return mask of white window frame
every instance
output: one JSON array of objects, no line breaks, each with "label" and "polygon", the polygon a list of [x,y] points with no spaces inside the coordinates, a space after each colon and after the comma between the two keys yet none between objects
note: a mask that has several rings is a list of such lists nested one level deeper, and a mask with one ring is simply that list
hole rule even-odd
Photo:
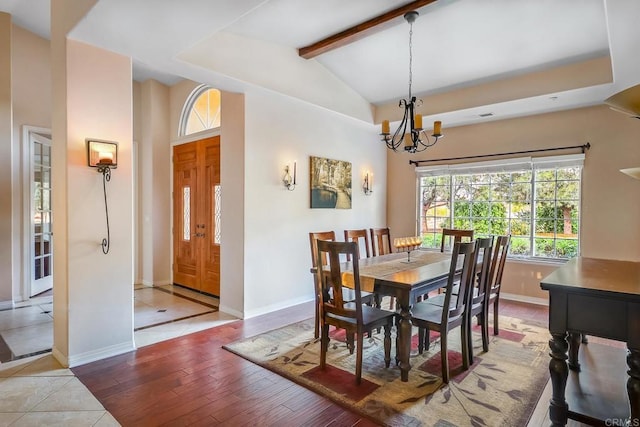
[{"label": "white window frame", "polygon": [[[579,154],[567,155],[536,157],[525,157],[476,162],[453,164],[441,164],[430,166],[416,167],[416,190],[417,198],[416,209],[417,215],[416,220],[418,236],[421,232],[422,222],[422,193],[421,178],[425,177],[446,176],[457,176],[473,174],[508,172],[531,172],[531,180],[530,201],[531,211],[529,241],[530,255],[510,255],[510,257],[524,260],[547,261],[567,261],[562,257],[548,257],[534,256],[535,250],[536,209],[535,170],[566,167],[580,167],[578,223],[577,238],[578,243],[577,256],[581,253],[582,201],[582,171],[585,154]],[[454,208],[453,191],[450,187],[449,214],[449,222],[453,225],[454,217]],[[554,235],[554,241],[558,240],[556,231]],[[449,185],[453,185],[452,178]]]}]

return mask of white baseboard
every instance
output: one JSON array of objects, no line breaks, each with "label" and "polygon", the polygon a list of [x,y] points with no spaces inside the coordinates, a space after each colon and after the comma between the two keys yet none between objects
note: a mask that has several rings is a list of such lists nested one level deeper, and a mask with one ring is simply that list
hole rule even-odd
[{"label": "white baseboard", "polygon": [[151,281],[143,280],[139,283],[145,286],[150,286],[150,287],[154,285],[155,284]]},{"label": "white baseboard", "polygon": [[136,349],[132,340],[131,342],[123,343],[88,352],[81,354],[72,356],[68,358],[68,365],[70,368],[82,365],[99,360],[133,351]]},{"label": "white baseboard", "polygon": [[242,319],[244,318],[244,313],[241,312],[226,306],[224,304],[220,304],[219,309],[219,311],[228,314],[237,318]]},{"label": "white baseboard", "polygon": [[[246,319],[258,316],[287,308],[311,301],[315,299],[307,296],[303,297],[284,301],[280,303],[258,308],[259,309],[254,310],[250,310],[245,312],[245,319]],[[310,318],[315,315],[313,311],[309,313]]]},{"label": "white baseboard", "polygon": [[548,306],[549,304],[548,299],[544,298],[532,297],[515,294],[505,293],[500,292],[500,298],[508,300],[533,304],[540,305]]},{"label": "white baseboard", "polygon": [[11,301],[1,301],[0,304],[0,310],[5,310],[15,308],[14,301],[9,300]]}]

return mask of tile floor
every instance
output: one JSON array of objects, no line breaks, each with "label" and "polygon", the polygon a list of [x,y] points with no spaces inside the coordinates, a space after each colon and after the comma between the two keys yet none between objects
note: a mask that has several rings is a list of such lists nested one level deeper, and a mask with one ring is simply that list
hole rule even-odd
[{"label": "tile floor", "polygon": [[[64,368],[51,356],[52,338],[52,296],[43,296],[16,305],[14,309],[0,311],[0,426],[119,426],[118,422],[108,413],[100,403],[73,374],[69,369]],[[134,338],[137,348],[172,338],[227,323],[238,319],[217,311],[218,299],[182,288],[170,286],[155,288],[137,285],[134,289]]]}]

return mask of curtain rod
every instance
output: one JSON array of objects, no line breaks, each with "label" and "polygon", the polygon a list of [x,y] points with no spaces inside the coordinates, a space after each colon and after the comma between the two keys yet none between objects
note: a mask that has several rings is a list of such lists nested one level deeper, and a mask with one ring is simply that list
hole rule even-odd
[{"label": "curtain rod", "polygon": [[461,160],[483,158],[501,156],[521,154],[528,154],[533,153],[553,151],[575,149],[581,149],[582,153],[589,149],[591,145],[588,141],[586,144],[574,146],[570,146],[560,147],[541,149],[521,151],[502,153],[498,153],[481,155],[458,157],[436,159],[422,160],[409,160],[409,165],[414,164],[412,165],[418,166],[423,163],[427,163],[444,161]]}]

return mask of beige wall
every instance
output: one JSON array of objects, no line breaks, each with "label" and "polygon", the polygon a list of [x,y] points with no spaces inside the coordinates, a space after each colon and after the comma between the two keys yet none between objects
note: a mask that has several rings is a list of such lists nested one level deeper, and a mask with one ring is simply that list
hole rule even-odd
[{"label": "beige wall", "polygon": [[[8,278],[12,277],[12,202],[12,169],[11,165],[12,159],[12,91],[11,54],[12,47],[11,34],[11,15],[4,13],[0,13],[0,201],[0,271],[1,277]],[[0,286],[0,308],[12,307],[12,287],[11,280],[5,280]]]},{"label": "beige wall", "polygon": [[[55,244],[54,307],[54,356],[66,366],[74,366],[128,351],[133,350],[133,292],[132,161],[132,90],[131,59],[76,41],[66,39],[66,31],[56,27],[56,23],[62,24],[68,16],[60,16],[58,21],[54,16],[52,35],[54,52],[53,61],[54,115],[53,122],[53,156],[58,166],[53,173],[54,188],[58,189],[58,195],[54,197],[55,220],[54,225]],[[106,235],[106,227],[102,175],[87,166],[86,137],[118,142],[118,166],[107,185],[107,197],[109,205],[110,249],[108,254],[103,254],[100,242]]]},{"label": "beige wall", "polygon": [[[26,205],[28,194],[24,186],[25,180],[29,179],[29,170],[24,158],[24,150],[28,141],[24,141],[24,126],[30,126],[51,130],[51,57],[49,41],[19,27],[14,25],[12,29],[13,38],[11,62],[12,66],[13,108],[13,156],[12,160],[13,198],[13,224],[12,228],[13,242],[13,301],[21,301],[28,298],[26,282],[30,279],[29,258],[29,248],[25,240],[29,231],[29,223],[24,220],[28,218]],[[21,267],[26,264],[26,268]]]},{"label": "beige wall", "polygon": [[138,223],[141,228],[141,283],[148,285],[164,285],[172,283],[171,272],[171,165],[170,161],[171,151],[169,134],[170,124],[170,91],[168,87],[154,80],[147,80],[141,84],[140,130],[140,185],[139,200],[141,209]]},{"label": "beige wall", "polygon": [[[507,120],[490,122],[485,124],[452,128],[444,129],[445,137],[435,146],[424,152],[413,155],[390,153],[388,164],[388,215],[390,227],[403,233],[412,234],[416,228],[416,176],[414,168],[407,163],[410,158],[415,160],[454,157],[579,145],[589,142],[592,147],[586,154],[583,173],[582,203],[581,250],[582,256],[640,261],[640,227],[637,219],[640,215],[640,183],[619,172],[619,169],[640,165],[640,122],[601,106]],[[547,297],[539,289],[539,279],[551,271],[548,265],[508,262],[504,275],[513,280],[505,281],[504,292],[533,297]]]}]

